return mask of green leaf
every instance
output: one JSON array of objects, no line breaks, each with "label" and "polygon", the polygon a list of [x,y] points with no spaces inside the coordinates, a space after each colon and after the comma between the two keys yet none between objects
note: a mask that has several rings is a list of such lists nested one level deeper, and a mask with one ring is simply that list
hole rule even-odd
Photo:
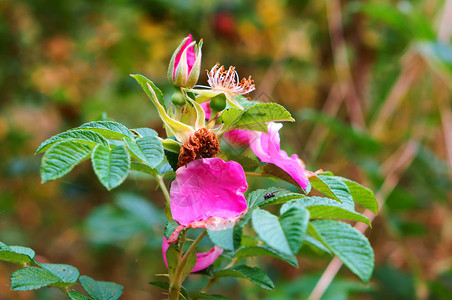
[{"label": "green leaf", "polygon": [[82,142],[68,140],[59,142],[50,147],[43,156],[40,171],[43,184],[44,183],[61,177],[70,172],[74,167],[76,165],[88,157],[92,150],[92,147]]},{"label": "green leaf", "polygon": [[369,189],[351,180],[340,177],[336,177],[341,180],[348,186],[349,190],[354,202],[359,204],[364,207],[370,210],[377,215],[378,212],[378,204],[375,197],[374,193]]},{"label": "green leaf", "polygon": [[225,110],[224,110],[222,114],[221,115],[221,120],[225,125],[226,127],[230,126],[235,122],[243,115],[245,111],[237,108],[229,108]]},{"label": "green leaf", "polygon": [[180,225],[177,221],[173,220],[168,220],[166,223],[164,231],[164,236],[167,238],[169,238],[177,227]]},{"label": "green leaf", "polygon": [[18,246],[9,246],[9,247],[2,243],[0,249],[0,260],[2,260],[18,264],[22,264],[29,263],[33,260],[35,256],[35,252],[31,249],[26,247]]},{"label": "green leaf", "polygon": [[288,202],[281,207],[281,213],[283,213],[287,210],[293,207],[303,208],[307,209],[310,213],[310,219],[341,219],[348,220],[357,221],[365,223],[370,226],[372,226],[370,222],[366,217],[350,208],[349,206],[342,204],[334,200],[329,198],[317,197],[305,197],[307,198],[292,200]]},{"label": "green leaf", "polygon": [[243,155],[232,154],[228,154],[227,156],[228,160],[230,160],[238,162],[246,172],[250,172],[255,170],[260,164],[259,162],[247,156]]},{"label": "green leaf", "polygon": [[52,284],[50,286],[66,287],[70,286],[75,285],[78,279],[80,274],[77,268],[74,267],[70,265],[62,264],[56,264],[44,263],[46,264],[41,264],[42,267],[49,271],[54,275],[59,278],[59,282]]},{"label": "green leaf", "polygon": [[274,285],[270,278],[266,275],[264,271],[256,267],[251,267],[243,265],[239,265],[241,266],[236,266],[231,268],[217,271],[213,273],[213,277],[219,278],[224,277],[232,277],[245,278],[265,289],[270,290],[274,289]]},{"label": "green leaf", "polygon": [[238,259],[249,257],[260,256],[265,256],[277,258],[286,262],[295,267],[298,267],[298,262],[295,256],[282,253],[275,250],[274,249],[264,245],[253,246],[243,247],[239,248],[235,254],[235,257]]},{"label": "green leaf", "polygon": [[214,231],[208,230],[208,235],[211,241],[217,246],[222,248],[226,250],[234,250],[233,235],[233,228],[230,228],[225,230],[219,231]]},{"label": "green leaf", "polygon": [[79,129],[87,130],[99,133],[101,135],[106,139],[121,140],[125,137],[133,138],[133,134],[128,128],[121,124],[116,122],[110,121],[95,121],[86,123],[72,130],[81,130]]},{"label": "green leaf", "polygon": [[259,189],[252,192],[247,196],[247,202],[249,208],[259,206],[257,207],[262,207],[266,205],[284,203],[288,201],[293,199],[297,199],[305,197],[303,194],[294,193],[284,189],[273,187],[266,189]]},{"label": "green leaf", "polygon": [[75,300],[92,300],[93,298],[88,297],[82,294],[75,291],[70,291],[69,290],[68,295],[70,298],[70,299]]},{"label": "green leaf", "polygon": [[35,267],[25,267],[25,268],[17,270],[11,275],[11,289],[14,290],[21,291],[32,290],[51,285],[60,282],[60,279],[49,271],[48,270]]},{"label": "green leaf", "polygon": [[130,157],[127,151],[124,146],[117,146],[110,150],[109,148],[102,145],[97,145],[92,154],[92,158],[93,168],[98,178],[103,185],[109,190],[110,190],[120,185],[126,178],[130,169]]},{"label": "green leaf", "polygon": [[153,82],[144,76],[143,76],[139,74],[130,74],[130,76],[134,78],[140,85],[150,99],[153,100],[154,97],[148,88],[147,85],[148,84],[150,85],[155,93],[158,100],[158,101],[163,108],[165,108],[165,105],[162,92],[161,91]]},{"label": "green leaf", "polygon": [[309,233],[314,233],[315,237],[319,239],[354,273],[364,282],[368,282],[371,276],[374,266],[374,253],[366,237],[357,230],[348,224],[339,221],[327,220],[310,221]]},{"label": "green leaf", "polygon": [[159,172],[155,169],[146,164],[135,162],[132,161],[130,166],[131,170],[142,172],[152,176],[158,176],[159,174]]},{"label": "green leaf", "polygon": [[234,249],[238,249],[241,245],[243,229],[247,224],[251,218],[253,210],[255,210],[253,208],[249,208],[248,212],[237,222],[233,228],[233,243]]},{"label": "green leaf", "polygon": [[191,300],[192,299],[196,300],[200,299],[215,300],[228,300],[230,299],[221,295],[211,294],[207,294],[203,293],[193,292],[194,293],[190,293]]},{"label": "green leaf", "polygon": [[191,272],[195,266],[197,261],[197,258],[196,253],[193,253],[188,259],[184,268],[182,272],[181,278],[184,278],[188,276]]},{"label": "green leaf", "polygon": [[153,136],[148,136],[139,138],[134,141],[127,137],[123,139],[127,146],[132,152],[134,154],[145,163],[151,167],[154,168],[161,163],[164,158],[164,152],[163,147],[160,141],[157,137]]},{"label": "green leaf", "polygon": [[[234,124],[234,128],[246,128],[250,126],[257,125],[259,124],[260,131],[267,132],[267,126],[266,122],[275,121],[294,121],[290,113],[282,106],[278,104],[274,103],[260,103],[252,106],[248,108]],[[259,128],[253,127],[253,130],[257,130]]]},{"label": "green leaf", "polygon": [[309,212],[302,208],[296,208],[294,207],[284,212],[279,218],[264,210],[260,209],[255,209],[252,214],[253,228],[259,236],[267,245],[280,252],[289,255],[297,254],[302,244],[303,239],[305,235],[307,226],[309,219]]},{"label": "green leaf", "polygon": [[93,299],[98,300],[115,300],[119,298],[122,294],[123,286],[112,282],[97,281],[92,278],[88,276],[82,275],[79,280],[81,284],[86,291]]},{"label": "green leaf", "polygon": [[100,144],[105,145],[103,146],[108,146],[108,141],[102,136],[98,133],[90,131],[84,130],[71,130],[56,135],[48,139],[42,143],[36,151],[35,154],[39,153],[48,149],[52,145],[58,142],[65,140],[77,141],[88,145],[94,148],[95,145]]},{"label": "green leaf", "polygon": [[309,180],[313,188],[319,191],[325,195],[338,201],[354,210],[354,203],[348,187],[341,179],[335,176],[329,176],[320,175],[316,176],[309,177]]},{"label": "green leaf", "polygon": [[176,267],[181,258],[181,254],[175,245],[170,245],[167,250],[166,252],[166,256],[168,268],[168,273],[170,278],[173,278],[174,273],[176,269]]},{"label": "green leaf", "polygon": [[154,130],[149,128],[137,128],[135,129],[131,129],[135,132],[141,137],[152,136],[158,137],[158,133]]}]

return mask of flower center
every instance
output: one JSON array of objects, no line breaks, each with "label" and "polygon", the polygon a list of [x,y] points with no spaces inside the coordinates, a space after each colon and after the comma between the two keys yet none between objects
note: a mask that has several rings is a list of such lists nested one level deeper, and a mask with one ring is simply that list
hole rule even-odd
[{"label": "flower center", "polygon": [[235,67],[230,66],[228,70],[225,70],[223,65],[217,64],[209,71],[207,71],[208,81],[209,85],[214,89],[218,91],[223,91],[230,94],[235,95],[239,95],[247,94],[255,89],[254,82],[249,75],[248,79],[243,78],[240,82],[237,71],[235,71]]},{"label": "flower center", "polygon": [[181,148],[178,160],[178,167],[186,166],[190,162],[196,159],[203,158],[208,158],[215,157],[219,150],[219,142],[216,135],[205,128],[201,128],[193,133],[184,143]]}]

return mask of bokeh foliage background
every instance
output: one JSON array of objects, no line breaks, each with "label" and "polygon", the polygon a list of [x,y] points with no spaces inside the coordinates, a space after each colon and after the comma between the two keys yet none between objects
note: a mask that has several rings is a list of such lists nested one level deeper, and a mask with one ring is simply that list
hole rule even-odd
[{"label": "bokeh foliage background", "polygon": [[[375,250],[377,265],[370,286],[363,285],[347,269],[340,270],[323,299],[452,299],[452,116],[451,112],[452,64],[452,1],[430,0],[400,1],[352,1],[244,0],[226,1],[100,0],[96,1],[20,0],[0,0],[0,241],[31,247],[41,256],[41,261],[72,264],[85,274],[100,280],[114,281],[125,286],[124,299],[160,299],[165,296],[146,282],[156,279],[152,274],[165,272],[160,250],[163,221],[160,210],[164,202],[154,182],[134,177],[110,194],[99,184],[88,162],[83,164],[61,180],[41,185],[39,175],[40,157],[32,155],[39,144],[50,136],[89,121],[111,118],[131,128],[151,127],[163,134],[155,109],[128,73],[140,73],[151,79],[165,92],[171,89],[166,80],[166,69],[173,50],[188,33],[204,40],[202,69],[209,69],[218,61],[226,65],[235,65],[241,76],[253,75],[257,89],[250,95],[262,101],[275,101],[287,107],[298,122],[286,125],[282,131],[283,149],[300,154],[310,170],[321,168],[360,182],[376,191],[382,207],[368,236]],[[276,291],[265,292],[244,281],[224,280],[213,292],[223,292],[234,299],[302,299],[307,297],[330,260],[304,253],[298,270],[269,258],[257,261],[276,283]],[[8,279],[15,266],[3,262],[0,266],[0,299],[62,299],[61,291],[46,289],[36,292],[10,292]],[[193,276],[191,286],[201,285],[200,278]],[[198,83],[205,84],[206,77],[203,73]]]}]

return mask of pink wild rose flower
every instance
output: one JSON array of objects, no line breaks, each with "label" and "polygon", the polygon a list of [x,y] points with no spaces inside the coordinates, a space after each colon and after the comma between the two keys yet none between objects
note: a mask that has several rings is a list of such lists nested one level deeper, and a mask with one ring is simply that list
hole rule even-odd
[{"label": "pink wild rose flower", "polygon": [[250,147],[255,154],[262,162],[271,163],[279,167],[287,173],[299,184],[302,189],[306,189],[308,185],[308,180],[305,175],[306,172],[303,164],[296,154],[289,157],[285,151],[280,149],[280,137],[278,131],[282,128],[282,124],[270,122],[268,125],[268,134],[266,134],[259,132],[254,133],[254,137],[250,137]]},{"label": "pink wild rose flower", "polygon": [[223,230],[229,228],[234,225],[247,210],[247,203],[244,194],[248,186],[243,168],[236,162],[232,161],[226,162],[218,158],[206,158],[195,160],[180,168],[176,172],[176,179],[172,182],[170,192],[170,205],[172,216],[180,225],[169,239],[168,243],[175,243],[179,234],[184,228],[206,228],[210,230]]}]

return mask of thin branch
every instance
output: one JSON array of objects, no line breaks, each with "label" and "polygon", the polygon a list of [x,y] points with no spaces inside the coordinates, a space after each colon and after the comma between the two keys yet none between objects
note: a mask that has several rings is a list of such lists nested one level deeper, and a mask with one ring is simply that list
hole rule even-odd
[{"label": "thin branch", "polygon": [[365,123],[360,100],[357,95],[355,86],[354,85],[350,66],[347,55],[342,23],[342,18],[341,5],[339,0],[326,0],[327,17],[330,35],[335,70],[337,74],[337,78],[342,97],[345,100],[351,123],[355,127],[365,127]]}]

